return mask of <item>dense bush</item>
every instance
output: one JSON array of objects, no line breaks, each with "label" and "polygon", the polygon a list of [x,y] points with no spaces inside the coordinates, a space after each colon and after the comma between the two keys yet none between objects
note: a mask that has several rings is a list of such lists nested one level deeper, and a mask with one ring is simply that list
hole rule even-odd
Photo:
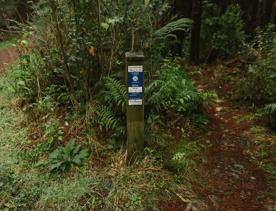
[{"label": "dense bush", "polygon": [[200,113],[202,110],[203,103],[206,103],[207,99],[209,99],[207,93],[202,93],[197,91],[187,73],[185,70],[175,63],[165,63],[156,73],[154,78],[145,89],[146,105],[146,109],[151,110],[155,110],[156,112],[165,111],[171,111],[182,114],[196,113]]},{"label": "dense bush", "polygon": [[272,61],[270,60],[265,59],[259,61],[252,65],[250,65],[248,70],[244,78],[240,80],[239,84],[238,85],[238,94],[241,99],[255,104],[263,104],[267,102],[272,102],[276,100],[276,64],[272,63]]},{"label": "dense bush", "polygon": [[245,43],[245,33],[243,27],[243,20],[242,20],[240,8],[237,6],[232,5],[221,15],[220,8],[214,4],[209,3],[205,5],[205,13],[203,14],[204,20],[203,18],[202,46],[202,50],[205,57],[210,61],[216,57],[223,58],[228,58],[236,54],[244,47]]},{"label": "dense bush", "polygon": [[273,30],[273,26],[268,26],[267,28],[257,30],[256,38],[252,41],[251,48],[252,55],[256,56],[256,60],[253,64],[249,65],[249,68],[241,78],[237,85],[237,93],[238,97],[251,103],[257,104],[261,105],[267,103],[271,103],[276,101],[276,65],[275,61],[276,55],[276,34]]},{"label": "dense bush", "polygon": [[[167,120],[166,115],[175,115],[178,117],[193,118],[194,115],[202,115],[204,104],[208,104],[215,95],[212,93],[199,92],[193,85],[191,80],[185,71],[185,69],[180,67],[177,63],[171,62],[165,62],[156,73],[151,80],[147,82],[144,93],[145,103],[145,117],[146,121],[149,125],[154,122],[157,123],[157,122],[165,124]],[[127,90],[126,85],[117,79],[109,78],[105,78],[104,89],[99,93],[98,102],[91,105],[91,114],[92,122],[100,128],[100,131],[110,132],[112,138],[117,138],[125,135],[125,121]],[[160,112],[163,114],[160,120]]]},{"label": "dense bush", "polygon": [[113,74],[124,70],[124,55],[126,51],[133,50],[144,50],[145,54],[148,55],[146,63],[151,71],[155,70],[159,50],[169,37],[173,36],[174,30],[186,30],[191,24],[190,19],[181,19],[171,22],[161,28],[158,23],[169,7],[168,2],[154,1],[147,2],[133,1],[129,4],[121,1],[116,2],[108,0],[102,1],[72,1],[68,0],[56,1],[51,1],[43,0],[34,6],[35,14],[32,24],[26,27],[25,32],[20,43],[20,49],[22,54],[21,61],[21,72],[18,78],[18,90],[26,101],[33,102],[46,98],[50,94],[52,99],[56,100],[62,104],[66,104],[75,108],[85,110],[86,104],[102,88],[96,84],[103,84],[102,79]]}]

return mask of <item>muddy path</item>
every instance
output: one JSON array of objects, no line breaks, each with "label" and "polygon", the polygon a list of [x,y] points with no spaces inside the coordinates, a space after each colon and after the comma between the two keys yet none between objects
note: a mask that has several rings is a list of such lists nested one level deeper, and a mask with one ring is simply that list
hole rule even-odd
[{"label": "muddy path", "polygon": [[193,183],[193,190],[208,206],[210,210],[257,211],[267,210],[271,203],[270,196],[270,189],[265,172],[261,169],[253,158],[254,152],[254,143],[242,134],[255,124],[251,121],[243,121],[242,118],[250,114],[248,108],[240,106],[226,97],[229,91],[228,84],[223,84],[214,76],[214,72],[210,70],[202,75],[200,80],[196,79],[194,82],[199,89],[206,90],[215,90],[218,94],[218,98],[213,107],[207,110],[206,113],[210,120],[208,132],[205,138],[208,145],[205,154],[206,162],[200,163],[197,167],[196,179]]},{"label": "muddy path", "polygon": [[16,47],[14,46],[10,46],[12,47],[3,48],[5,49],[0,49],[0,74],[2,74],[6,68],[6,66],[11,64],[15,61],[18,56],[18,54],[16,50]]}]

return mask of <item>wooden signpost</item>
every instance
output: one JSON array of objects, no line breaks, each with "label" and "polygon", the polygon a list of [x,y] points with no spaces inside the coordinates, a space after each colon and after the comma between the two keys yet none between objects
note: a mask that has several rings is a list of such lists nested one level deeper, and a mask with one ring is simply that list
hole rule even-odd
[{"label": "wooden signpost", "polygon": [[126,56],[126,78],[128,90],[127,107],[127,160],[128,164],[132,163],[142,154],[144,147],[144,99],[143,94],[144,90],[143,83],[143,68],[144,56],[142,52],[127,52],[125,56]]}]

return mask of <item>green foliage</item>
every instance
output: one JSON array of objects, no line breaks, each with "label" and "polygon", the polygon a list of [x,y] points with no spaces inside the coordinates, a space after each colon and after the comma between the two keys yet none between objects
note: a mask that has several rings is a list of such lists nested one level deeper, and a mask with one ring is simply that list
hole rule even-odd
[{"label": "green foliage", "polygon": [[106,131],[110,130],[110,129],[114,131],[114,133],[118,132],[119,134],[124,132],[124,128],[122,128],[120,120],[120,118],[117,118],[111,108],[103,105],[92,105],[92,115],[93,113],[92,121],[97,124],[100,128],[101,131],[105,130]]},{"label": "green foliage", "polygon": [[179,65],[171,63],[165,63],[156,74],[156,78],[145,88],[146,107],[147,106],[157,111],[166,110],[170,110],[175,112],[184,113],[194,113],[201,112],[202,107],[203,103],[203,99],[204,93],[199,93],[193,85],[191,79],[187,75],[184,70]]},{"label": "green foliage", "polygon": [[48,95],[44,97],[43,97],[37,101],[37,102],[33,104],[34,110],[35,108],[38,112],[43,113],[49,114],[54,112],[55,108],[58,106],[58,102],[49,95]]},{"label": "green foliage", "polygon": [[69,141],[65,147],[62,147],[52,152],[49,156],[48,164],[50,172],[65,172],[69,170],[73,165],[76,166],[83,166],[85,161],[89,156],[90,154],[90,150],[86,148],[87,149],[81,149],[81,146],[76,143],[73,139]]},{"label": "green foliage", "polygon": [[120,138],[125,135],[126,129],[124,125],[125,119],[126,106],[127,90],[126,86],[118,80],[110,77],[105,77],[104,82],[103,89],[98,98],[100,102],[94,103],[90,106],[90,110],[91,116],[89,119],[95,126],[99,127],[101,132],[104,132],[112,136],[110,137],[115,139]]},{"label": "green foliage", "polygon": [[228,8],[224,14],[220,15],[220,9],[214,4],[207,4],[205,10],[203,25],[202,39],[203,47],[203,51],[208,57],[212,57],[215,53],[219,58],[225,58],[233,56],[239,52],[245,45],[245,33],[243,29],[243,22],[240,9],[238,6],[232,6],[228,7]]},{"label": "green foliage", "polygon": [[251,103],[258,104],[273,103],[276,99],[276,65],[275,61],[276,57],[276,34],[273,30],[273,26],[269,26],[261,30],[262,29],[258,29],[255,38],[250,45],[251,49],[251,53],[256,57],[256,61],[252,64],[251,64],[245,74],[241,78],[237,84],[237,96],[241,99]]},{"label": "green foliage", "polygon": [[269,104],[265,105],[265,107],[261,109],[259,109],[256,115],[258,117],[268,117],[270,120],[270,124],[272,127],[272,129],[276,130],[276,103],[271,103],[273,104]]},{"label": "green foliage", "polygon": [[43,138],[49,147],[49,148],[53,148],[58,142],[62,142],[64,134],[63,129],[64,128],[60,127],[58,122],[54,121],[47,122],[45,125],[44,131]]},{"label": "green foliage", "polygon": [[[163,169],[163,166],[159,159],[155,159],[153,155],[147,153],[145,158],[141,161],[132,166],[127,167],[125,164],[125,152],[107,152],[101,153],[103,144],[93,140],[88,144],[97,147],[96,153],[90,161],[87,168],[77,169],[80,171],[73,171],[68,174],[61,176],[49,174],[42,169],[34,165],[32,160],[21,159],[18,153],[25,153],[34,142],[29,140],[26,132],[28,123],[25,118],[24,113],[19,109],[16,113],[10,103],[14,96],[8,86],[9,79],[0,77],[0,152],[0,209],[7,210],[81,210],[85,209],[92,210],[159,210],[161,201],[175,197],[175,192],[178,192],[178,188],[167,171]],[[54,121],[50,120],[46,129],[46,124],[42,133],[48,134],[40,140],[45,142],[48,137],[55,136],[53,131],[57,132],[62,129]],[[87,158],[86,156],[74,155],[70,154],[70,162],[74,161],[78,156]],[[59,148],[62,156],[54,156],[55,158],[65,156],[64,149],[67,146]],[[65,159],[61,158],[59,162],[54,158],[54,163],[66,163]],[[6,73],[10,77],[11,72]],[[73,163],[69,166],[77,166]],[[49,169],[51,164],[48,159],[49,165]],[[168,192],[163,190],[168,188]],[[79,152],[86,149],[82,148]],[[25,149],[26,144],[28,149]]]},{"label": "green foliage", "polygon": [[268,142],[262,143],[258,143],[257,149],[257,153],[255,155],[256,158],[259,162],[260,167],[262,167],[268,174],[272,182],[275,181],[276,177],[276,173],[275,160],[276,154],[275,141],[270,143]]},{"label": "green foliage", "polygon": [[10,39],[12,40],[1,41],[0,44],[0,50],[4,49],[5,48],[12,46],[12,44],[15,44],[16,43],[16,39]]},{"label": "green foliage", "polygon": [[202,146],[197,142],[190,141],[185,139],[180,141],[180,143],[175,146],[174,149],[171,154],[170,159],[167,164],[168,168],[174,172],[180,172],[184,174],[188,172],[188,171],[195,163],[195,156],[196,156],[200,155],[202,148]]},{"label": "green foliage", "polygon": [[174,33],[178,31],[182,31],[186,32],[190,27],[192,23],[192,20],[186,18],[182,18],[171,22],[159,29],[154,32],[154,37],[159,41],[165,40],[168,38],[178,39]]},{"label": "green foliage", "polygon": [[[5,201],[8,201],[11,197],[12,199],[12,195],[16,194],[17,190],[18,190],[18,186],[16,181],[14,177],[14,172],[13,172],[9,169],[5,168],[4,166],[0,165],[0,198]],[[4,205],[0,205],[0,210],[1,208]]]},{"label": "green foliage", "polygon": [[257,28],[256,30],[256,34],[252,42],[251,41],[251,46],[252,50],[256,50],[254,52],[260,57],[264,57],[275,58],[276,54],[276,38],[275,25],[269,25],[263,28]]},{"label": "green foliage", "polygon": [[109,104],[115,105],[115,106],[120,108],[122,112],[124,112],[126,111],[127,89],[125,85],[124,85],[119,81],[110,77],[107,77],[105,82],[105,86],[106,90],[103,94],[104,94],[105,101]]},{"label": "green foliage", "polygon": [[13,79],[14,81],[12,85],[16,94],[18,94],[22,99],[28,103],[32,103],[42,95],[41,91],[43,87],[47,87],[46,86],[45,82],[47,81],[47,74],[46,70],[42,68],[44,63],[43,60],[40,55],[36,54],[32,54],[28,55],[27,54],[22,56],[19,60],[19,62],[13,66]]},{"label": "green foliage", "polygon": [[248,72],[246,74],[244,78],[242,78],[237,86],[238,88],[238,94],[242,100],[247,100],[250,102],[260,104],[260,103],[271,102],[275,100],[276,98],[276,94],[275,96],[276,90],[275,84],[276,82],[276,64],[270,62],[272,61],[269,60],[260,60],[254,64],[249,66]]},{"label": "green foliage", "polygon": [[[48,105],[45,105],[49,99],[56,100],[61,104],[83,110],[89,106],[85,106],[100,91],[102,87],[97,87],[96,84],[104,84],[103,79],[118,70],[123,70],[122,65],[124,62],[124,54],[131,49],[137,50],[143,48],[146,52],[151,51],[146,45],[147,42],[152,47],[154,32],[161,27],[156,23],[161,19],[160,14],[164,14],[169,7],[167,1],[151,1],[147,2],[139,1],[124,2],[120,1],[116,2],[109,0],[99,1],[99,4],[95,1],[90,0],[86,1],[79,0],[75,1],[66,0],[60,1],[51,1],[43,0],[34,5],[35,14],[32,21],[31,25],[26,27],[20,43],[22,58],[22,63],[24,71],[19,72],[17,83],[17,90],[24,99],[30,103],[40,102],[47,110]],[[55,93],[48,94],[48,87],[55,87]],[[119,102],[123,109],[123,102]],[[184,23],[179,23],[182,28]],[[29,48],[29,46],[35,46],[35,48]],[[123,92],[113,94],[124,94]],[[29,55],[25,55],[27,51]]]},{"label": "green foliage", "polygon": [[59,122],[55,120],[51,120],[51,121],[46,122],[45,126],[44,124],[43,135],[39,143],[31,150],[24,151],[20,153],[22,158],[26,159],[31,162],[36,162],[37,160],[36,166],[42,165],[44,164],[43,160],[38,160],[42,158],[41,157],[46,155],[57,147],[62,143],[64,135],[63,128],[59,126]]},{"label": "green foliage", "polygon": [[[177,115],[179,114],[190,117],[197,127],[204,128],[206,125],[206,119],[202,118],[202,109],[204,105],[210,103],[215,96],[213,93],[208,93],[198,92],[196,88],[193,85],[191,80],[185,72],[186,71],[176,63],[170,62],[166,62],[151,80],[151,81],[145,88],[144,98],[145,98],[146,121],[147,125],[146,128],[150,128],[151,126],[156,124],[163,125],[164,121],[168,121],[160,112],[166,113],[170,112]],[[112,137],[118,138],[118,137],[122,138],[126,133],[125,123],[125,111],[126,107],[127,87],[120,81],[110,77],[105,79],[104,90],[99,93],[99,102],[93,103],[90,107],[91,116],[89,119],[93,124],[99,127],[100,131],[104,131],[110,133]],[[153,134],[152,131],[148,131],[148,134]]]}]

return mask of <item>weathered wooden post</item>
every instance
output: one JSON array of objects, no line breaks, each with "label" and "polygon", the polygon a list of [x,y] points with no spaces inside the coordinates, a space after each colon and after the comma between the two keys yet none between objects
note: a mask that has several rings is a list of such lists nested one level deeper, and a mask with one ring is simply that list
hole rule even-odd
[{"label": "weathered wooden post", "polygon": [[130,164],[134,162],[142,153],[144,148],[144,102],[143,93],[144,89],[143,84],[143,70],[144,54],[141,52],[127,52],[125,56],[126,56],[126,78],[128,90],[127,115],[127,163]]}]

